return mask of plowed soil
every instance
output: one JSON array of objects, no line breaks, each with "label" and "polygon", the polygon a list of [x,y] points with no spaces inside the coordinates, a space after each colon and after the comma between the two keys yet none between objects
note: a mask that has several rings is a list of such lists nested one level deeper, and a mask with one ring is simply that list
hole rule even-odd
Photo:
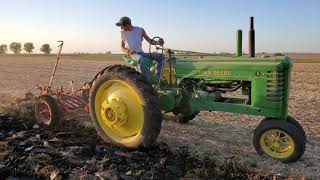
[{"label": "plowed soil", "polygon": [[[13,118],[3,115],[0,119],[0,175],[34,178],[50,178],[49,176],[65,178],[89,177],[93,178],[106,177],[115,177],[119,179],[142,178],[148,179],[153,178],[176,178],[180,177],[193,178],[248,178],[254,176],[265,175],[281,177],[299,177],[320,178],[320,93],[319,89],[320,79],[320,64],[314,63],[298,63],[293,66],[291,81],[289,104],[289,114],[300,122],[306,131],[307,137],[306,151],[303,157],[295,163],[286,164],[264,157],[259,156],[255,151],[252,145],[252,138],[253,130],[264,117],[259,117],[219,112],[202,112],[188,124],[181,125],[173,121],[174,117],[166,116],[162,128],[158,143],[154,149],[130,151],[106,144],[97,137],[88,117],[84,117],[66,122],[66,129],[58,130],[49,130],[29,120]],[[0,56],[0,93],[1,101],[5,102],[8,97],[22,96],[26,92],[37,93],[35,87],[39,82],[48,83],[54,63],[53,57],[12,57]],[[57,71],[54,87],[67,84],[70,79],[80,86],[93,78],[95,74],[108,65],[122,62],[98,61],[88,61],[62,58]]]}]

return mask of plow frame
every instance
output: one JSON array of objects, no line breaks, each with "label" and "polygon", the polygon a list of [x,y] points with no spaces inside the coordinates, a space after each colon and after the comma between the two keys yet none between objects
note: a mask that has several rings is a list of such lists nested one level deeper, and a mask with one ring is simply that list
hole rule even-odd
[{"label": "plow frame", "polygon": [[52,85],[55,75],[59,62],[61,55],[62,48],[64,43],[63,41],[57,41],[61,43],[58,47],[56,62],[53,68],[49,83],[48,85],[40,84],[36,86],[36,89],[39,90],[39,95],[36,100],[39,100],[41,96],[45,96],[46,95],[52,97],[56,102],[60,109],[65,113],[71,113],[79,110],[83,110],[87,115],[89,111],[88,108],[88,100],[85,96],[84,94],[89,92],[87,91],[91,88],[85,85],[81,88],[77,89],[75,84],[73,80],[69,81],[66,90],[65,90],[62,85],[61,87],[54,90],[52,89]]}]

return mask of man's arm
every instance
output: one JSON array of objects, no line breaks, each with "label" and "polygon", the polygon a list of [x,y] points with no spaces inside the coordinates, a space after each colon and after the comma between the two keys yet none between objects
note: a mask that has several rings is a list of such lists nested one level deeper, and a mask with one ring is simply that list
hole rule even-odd
[{"label": "man's arm", "polygon": [[164,42],[156,41],[152,41],[148,35],[146,33],[144,29],[142,29],[142,35],[143,37],[147,42],[152,44],[153,45],[163,45]]},{"label": "man's arm", "polygon": [[129,49],[125,47],[125,44],[123,40],[121,40],[121,50],[127,54],[130,55],[134,54],[134,52]]}]

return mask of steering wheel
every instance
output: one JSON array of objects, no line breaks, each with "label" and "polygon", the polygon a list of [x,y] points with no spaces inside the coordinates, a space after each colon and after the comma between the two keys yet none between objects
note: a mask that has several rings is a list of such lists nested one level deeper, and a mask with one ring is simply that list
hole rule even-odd
[{"label": "steering wheel", "polygon": [[[162,44],[162,45],[153,45],[152,43],[155,41],[163,42],[163,41],[163,39],[157,36],[152,38],[150,43],[149,46],[149,53],[152,58],[153,59],[157,59],[158,57],[153,54],[156,53],[163,54],[164,48],[163,49],[163,43]],[[154,49],[156,50],[152,51],[153,48],[152,47],[156,48]]]}]

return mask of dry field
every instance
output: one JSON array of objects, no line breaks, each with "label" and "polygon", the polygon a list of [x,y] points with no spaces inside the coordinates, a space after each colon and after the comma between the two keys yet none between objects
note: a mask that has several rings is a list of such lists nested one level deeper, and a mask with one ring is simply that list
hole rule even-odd
[{"label": "dry field", "polygon": [[[285,164],[257,155],[253,147],[251,142],[253,131],[259,122],[264,117],[258,117],[243,115],[218,112],[202,112],[192,121],[189,124],[181,125],[169,120],[173,118],[167,117],[168,121],[164,121],[159,141],[167,143],[173,149],[183,146],[187,146],[194,156],[201,157],[211,157],[222,163],[232,161],[241,166],[260,172],[268,171],[280,175],[304,176],[309,177],[320,178],[320,69],[320,63],[298,63],[294,65],[291,80],[289,110],[289,114],[301,122],[307,134],[307,142],[305,154],[298,162],[290,164]],[[40,82],[47,83],[49,79],[54,62],[54,57],[32,57],[0,56],[0,89],[1,93],[10,93],[14,95],[29,91],[36,93],[35,86]],[[95,74],[109,64],[120,63],[116,61],[87,61],[70,58],[71,57],[62,59],[57,71],[56,78],[54,85],[66,85],[68,80],[74,80],[76,84],[80,85],[85,82],[91,80]]]}]

